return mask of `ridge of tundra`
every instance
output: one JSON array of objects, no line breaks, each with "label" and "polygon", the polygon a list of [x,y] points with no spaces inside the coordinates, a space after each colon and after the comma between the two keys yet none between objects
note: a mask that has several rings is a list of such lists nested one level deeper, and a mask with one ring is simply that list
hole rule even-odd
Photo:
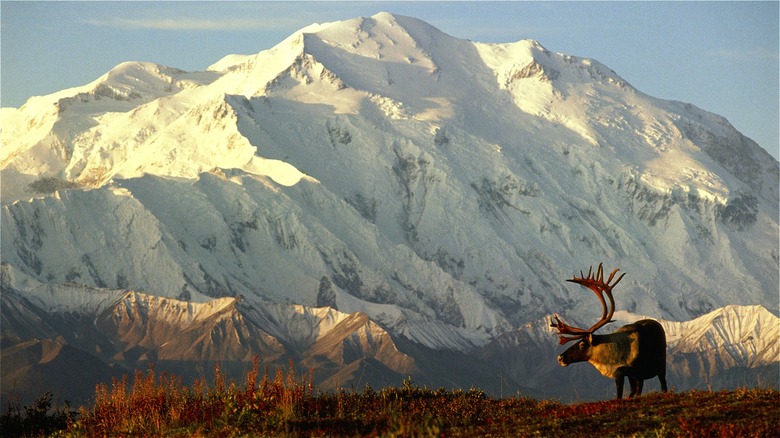
[{"label": "ridge of tundra", "polygon": [[[414,18],[381,13],[372,16],[306,27],[270,49],[251,55],[228,55],[204,71],[190,72],[146,62],[124,62],[89,84],[28,100],[22,107],[0,109],[0,195],[2,199],[3,351],[10,340],[45,339],[79,349],[115,371],[145,361],[246,362],[256,350],[269,364],[285,358],[321,367],[330,387],[364,381],[394,383],[391,378],[408,374],[431,377],[445,361],[451,369],[437,383],[471,387],[470,377],[486,381],[496,370],[477,371],[489,363],[506,363],[498,371],[524,387],[534,386],[529,372],[555,380],[538,358],[557,357],[551,331],[520,346],[522,328],[556,311],[578,320],[594,319],[586,296],[562,282],[582,267],[602,261],[628,273],[616,298],[619,310],[667,321],[688,321],[729,308],[761,311],[759,337],[776,350],[776,340],[763,339],[777,325],[778,262],[778,162],[723,118],[689,104],[650,97],[595,60],[552,52],[533,39],[497,45],[460,40]],[[741,346],[742,360],[704,362],[705,344],[693,343],[687,359],[685,385],[695,386],[723,375],[777,365],[778,356]],[[731,338],[748,313],[734,310],[717,342]],[[164,305],[181,311],[180,319],[152,315]],[[80,324],[91,342],[64,334]],[[320,344],[320,324],[325,321],[333,340]],[[144,324],[153,316],[167,321],[159,331]],[[290,331],[298,323],[308,335]],[[197,337],[207,326],[211,338]],[[206,308],[210,321],[197,319]],[[336,350],[350,359],[333,359]]]}]

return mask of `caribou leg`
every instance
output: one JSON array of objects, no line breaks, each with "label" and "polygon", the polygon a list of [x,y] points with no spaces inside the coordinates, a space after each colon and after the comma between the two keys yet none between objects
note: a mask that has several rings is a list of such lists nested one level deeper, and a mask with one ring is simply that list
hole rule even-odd
[{"label": "caribou leg", "polygon": [[[618,368],[615,373],[615,377],[614,377],[616,385],[616,391],[617,399],[622,399],[624,384],[624,372],[622,368]],[[633,388],[630,378],[629,382]]]},{"label": "caribou leg", "polygon": [[667,384],[665,375],[665,371],[661,373],[660,372],[658,376],[661,387],[662,392],[667,392]]},{"label": "caribou leg", "polygon": [[644,379],[634,377],[636,378],[633,378],[634,381],[632,385],[632,393],[631,397],[638,396],[642,394]]}]

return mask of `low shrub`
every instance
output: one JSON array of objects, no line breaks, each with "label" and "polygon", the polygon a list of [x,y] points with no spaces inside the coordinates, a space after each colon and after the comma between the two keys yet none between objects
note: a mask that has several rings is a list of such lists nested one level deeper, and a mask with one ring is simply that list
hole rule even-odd
[{"label": "low shrub", "polygon": [[19,399],[13,397],[9,399],[6,411],[0,415],[0,434],[4,437],[36,436],[49,435],[56,431],[67,428],[74,420],[76,413],[70,409],[67,402],[61,405],[52,406],[53,393],[47,392],[31,404],[22,408]]}]

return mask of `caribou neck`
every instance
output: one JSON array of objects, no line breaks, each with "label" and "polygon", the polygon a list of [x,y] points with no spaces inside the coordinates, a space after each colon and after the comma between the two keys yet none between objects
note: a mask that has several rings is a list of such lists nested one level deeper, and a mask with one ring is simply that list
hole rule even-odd
[{"label": "caribou neck", "polygon": [[627,331],[619,331],[611,334],[597,335],[592,335],[591,353],[588,362],[594,366],[601,374],[607,377],[614,377],[617,369],[621,367],[628,366],[631,359],[637,353],[632,351],[638,343],[631,341],[636,339],[636,333]]}]

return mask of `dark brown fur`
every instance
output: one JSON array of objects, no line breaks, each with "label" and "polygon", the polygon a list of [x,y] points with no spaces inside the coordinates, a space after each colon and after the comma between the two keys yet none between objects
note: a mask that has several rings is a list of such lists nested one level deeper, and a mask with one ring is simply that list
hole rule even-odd
[{"label": "dark brown fur", "polygon": [[644,380],[658,376],[662,391],[667,392],[666,373],[666,340],[664,328],[657,321],[647,319],[623,326],[614,333],[605,335],[590,334],[562,353],[557,359],[563,367],[573,363],[586,361],[592,364],[603,376],[615,378],[618,399],[622,398],[624,383],[624,377],[628,377],[631,390],[629,398],[641,395]]}]

